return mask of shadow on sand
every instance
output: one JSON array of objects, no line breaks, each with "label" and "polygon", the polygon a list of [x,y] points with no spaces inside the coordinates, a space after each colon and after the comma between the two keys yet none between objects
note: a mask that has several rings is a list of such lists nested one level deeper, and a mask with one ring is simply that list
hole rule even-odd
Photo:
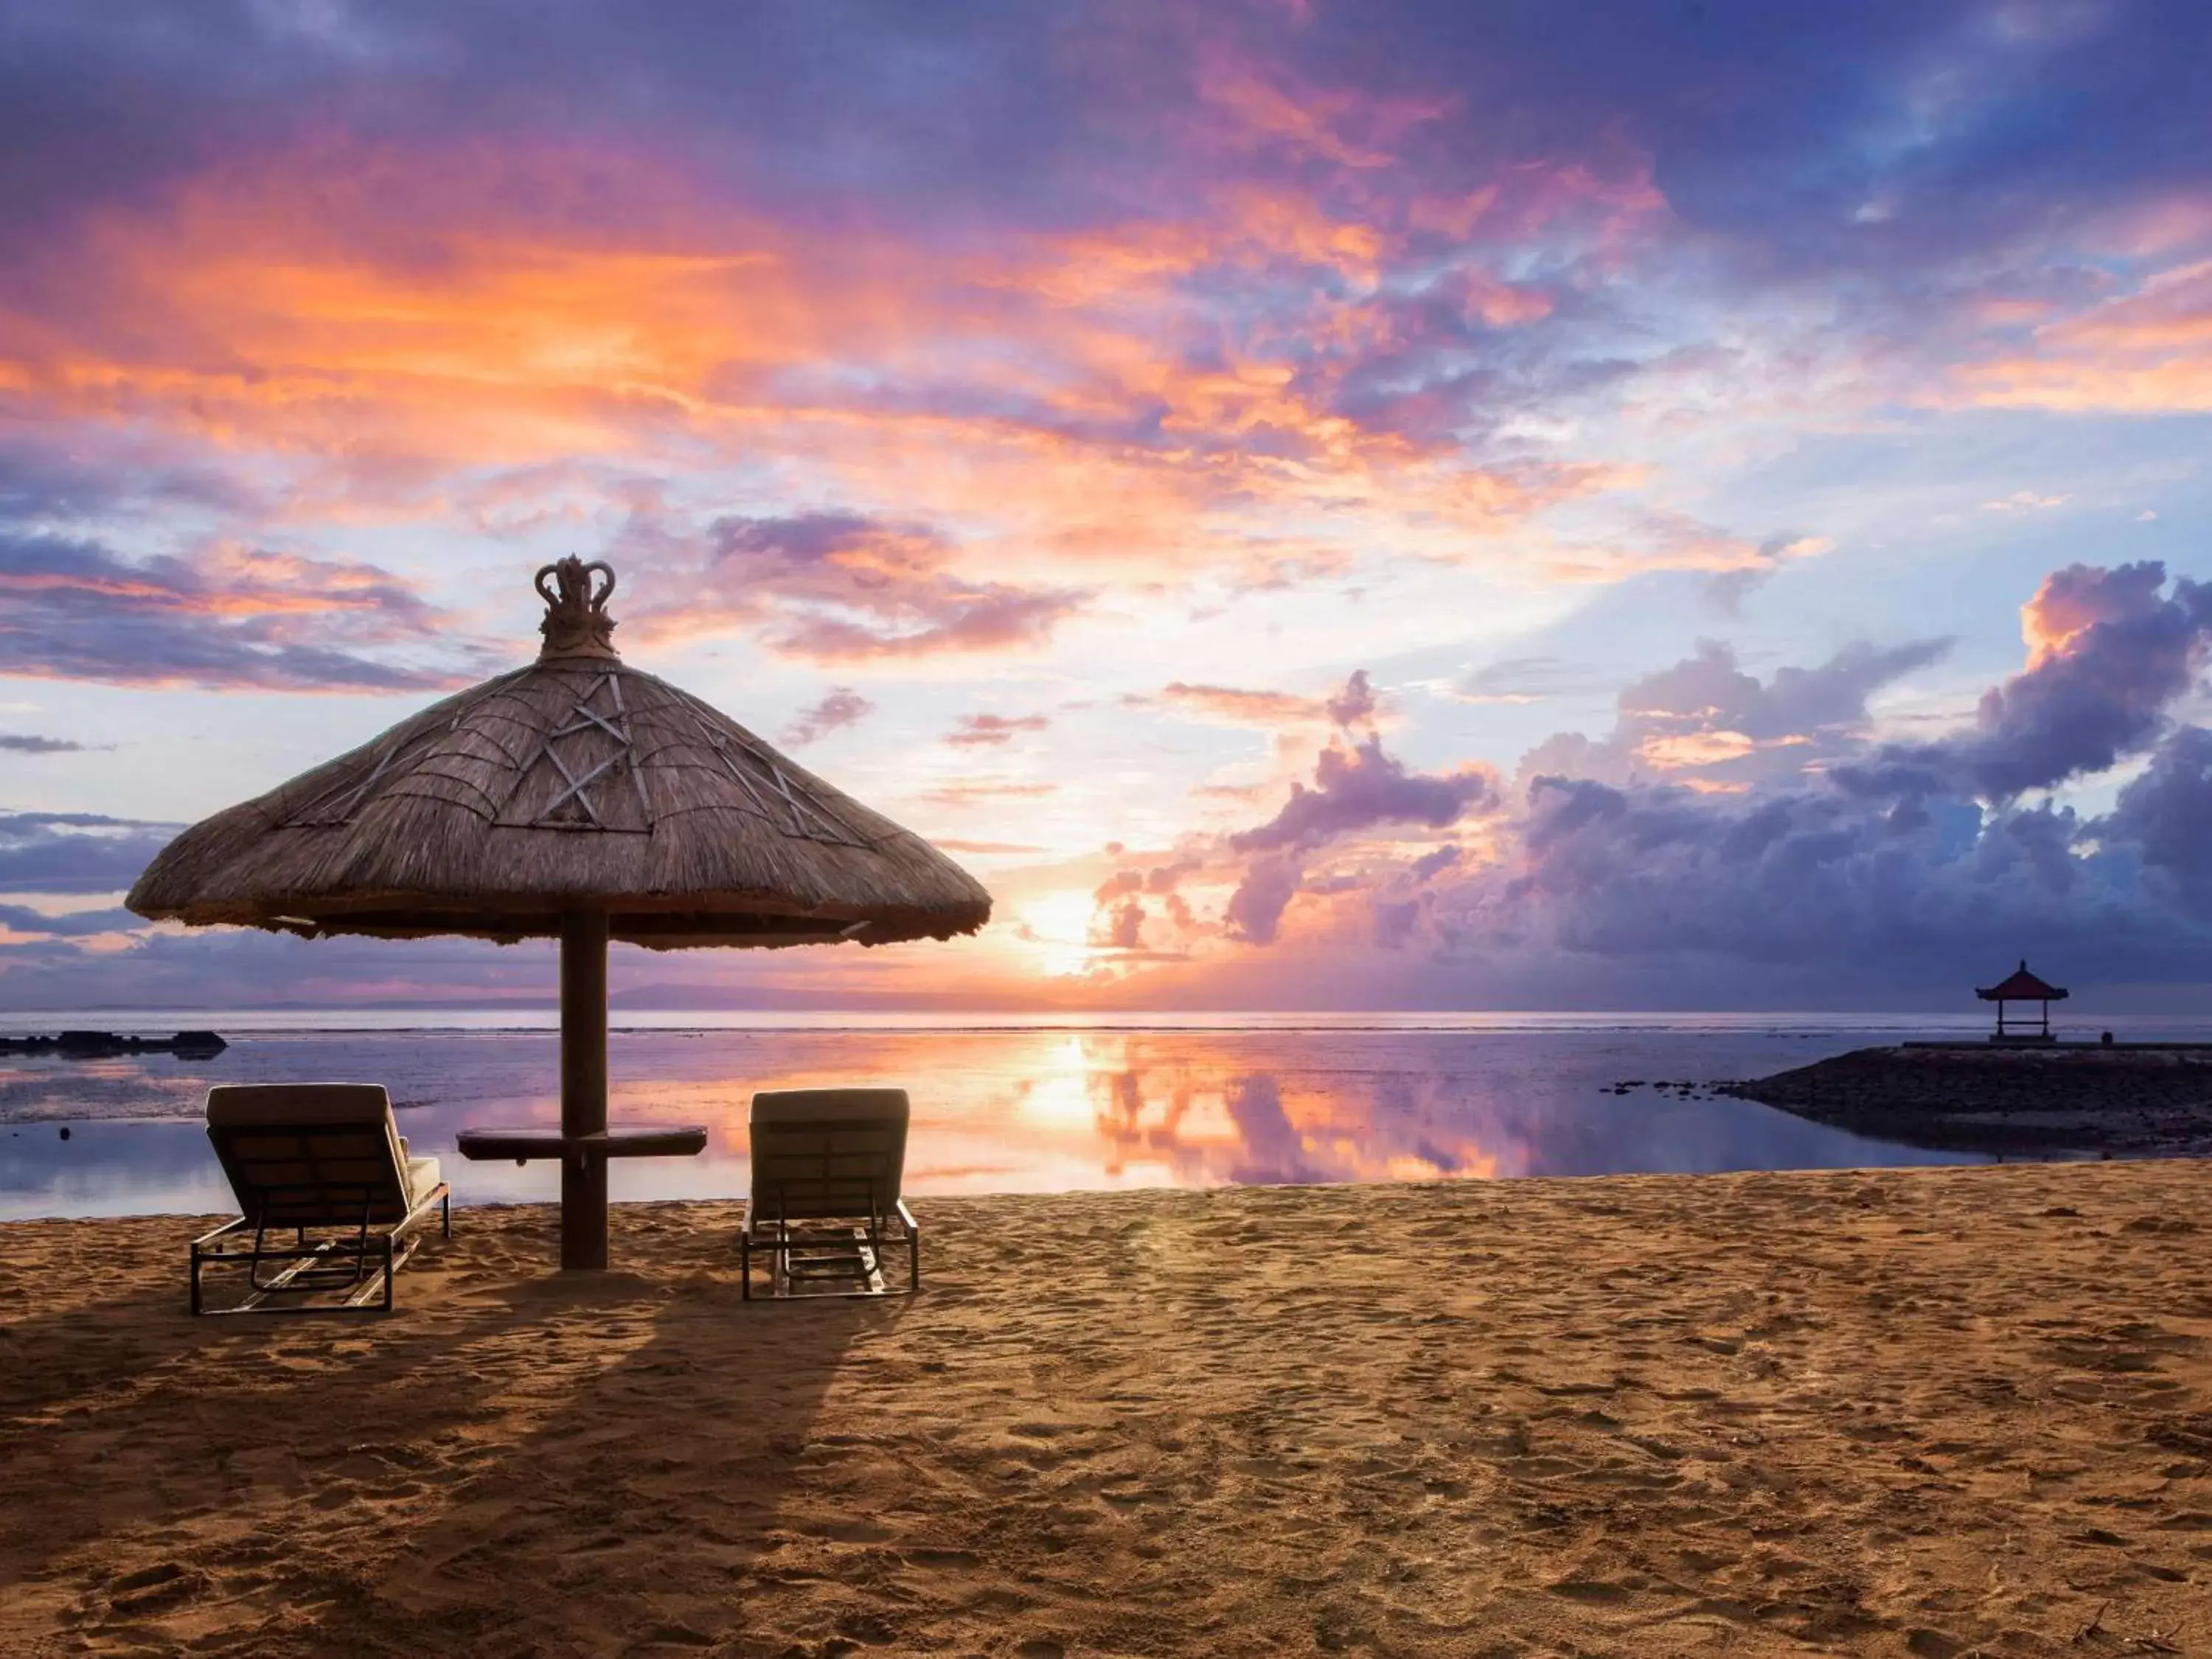
[{"label": "shadow on sand", "polygon": [[584,1375],[547,1374],[504,1403],[507,1433],[456,1449],[460,1479],[447,1484],[437,1514],[407,1537],[398,1561],[322,1610],[302,1650],[325,1654],[417,1654],[440,1645],[485,1655],[698,1650],[743,1634],[748,1584],[772,1577],[780,1506],[804,1462],[841,1454],[812,1443],[809,1431],[853,1346],[896,1322],[906,1304],[835,1301],[799,1306],[741,1302],[733,1278],[647,1285],[615,1273],[599,1283],[547,1279],[514,1297],[510,1338],[554,1344],[579,1323],[600,1323],[620,1348]]},{"label": "shadow on sand", "polygon": [[89,1291],[0,1328],[0,1455],[12,1496],[0,1517],[0,1649],[27,1633],[277,1656],[665,1652],[720,1646],[744,1629],[748,1584],[772,1575],[779,1507],[807,1460],[842,1455],[810,1441],[817,1412],[854,1347],[896,1324],[907,1302],[831,1301],[799,1305],[740,1301],[727,1230],[659,1206],[634,1206],[622,1221],[617,1255],[648,1270],[564,1277],[549,1271],[553,1232],[526,1211],[473,1238],[467,1220],[404,1277],[395,1318],[196,1322],[185,1312],[181,1246],[148,1245],[107,1297]]}]

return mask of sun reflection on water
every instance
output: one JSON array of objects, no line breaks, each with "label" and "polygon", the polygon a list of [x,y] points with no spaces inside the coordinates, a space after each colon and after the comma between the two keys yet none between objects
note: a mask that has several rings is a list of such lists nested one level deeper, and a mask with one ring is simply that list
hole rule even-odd
[{"label": "sun reflection on water", "polygon": [[[639,1160],[622,1172],[620,1196],[742,1195],[750,1182],[747,1112],[756,1091],[847,1085],[902,1085],[914,1101],[906,1184],[915,1194],[1343,1181],[1420,1181],[1499,1176],[1887,1162],[1878,1146],[1740,1103],[1666,1103],[1607,1091],[1619,1075],[1668,1075],[1647,1055],[1623,1054],[1619,1040],[1300,1032],[922,1030],[617,1032],[611,1045],[611,1115],[616,1121],[696,1122],[708,1127],[708,1152],[693,1160]],[[205,1207],[219,1172],[192,1126],[210,1084],[351,1078],[383,1082],[398,1106],[403,1131],[425,1152],[450,1158],[464,1200],[544,1199],[556,1190],[557,1170],[459,1163],[453,1138],[467,1125],[557,1121],[557,1050],[551,1035],[416,1032],[242,1037],[217,1060],[199,1064],[165,1056],[82,1063],[22,1059],[0,1071],[0,1216]],[[1714,1051],[1708,1073],[1750,1075],[1771,1059]],[[57,1127],[80,1126],[65,1144]]]}]

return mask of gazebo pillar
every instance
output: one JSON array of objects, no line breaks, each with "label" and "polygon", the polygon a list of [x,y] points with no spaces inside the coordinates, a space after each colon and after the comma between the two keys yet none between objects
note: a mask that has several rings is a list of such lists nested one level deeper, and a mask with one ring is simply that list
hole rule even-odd
[{"label": "gazebo pillar", "polygon": [[608,1267],[608,1174],[606,1157],[575,1144],[575,1137],[604,1136],[607,1127],[607,968],[608,918],[605,910],[579,908],[562,914],[560,970],[562,1134],[567,1145],[562,1161],[562,1266],[564,1270],[602,1270]]}]

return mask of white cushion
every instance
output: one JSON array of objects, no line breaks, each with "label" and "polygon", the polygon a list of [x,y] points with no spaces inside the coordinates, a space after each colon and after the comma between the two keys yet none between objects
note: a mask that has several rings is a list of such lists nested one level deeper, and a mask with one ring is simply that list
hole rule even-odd
[{"label": "white cushion", "polygon": [[850,1217],[875,1207],[887,1213],[900,1199],[909,1112],[907,1092],[901,1089],[844,1088],[769,1091],[755,1094],[751,1104],[751,1189],[755,1203],[787,1219]]}]

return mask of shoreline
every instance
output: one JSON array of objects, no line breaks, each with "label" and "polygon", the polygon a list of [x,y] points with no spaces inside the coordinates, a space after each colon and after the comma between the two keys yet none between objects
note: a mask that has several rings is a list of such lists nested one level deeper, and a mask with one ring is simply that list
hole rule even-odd
[{"label": "shoreline", "polygon": [[2074,1654],[2212,1642],[2212,1279],[2195,1218],[2212,1196],[2212,1164],[2179,1161],[921,1199],[926,1288],[915,1299],[793,1307],[737,1298],[733,1203],[617,1204],[613,1272],[556,1275],[551,1208],[472,1206],[403,1274],[391,1319],[195,1322],[182,1315],[185,1217],[0,1224],[0,1650],[34,1656],[116,1645],[289,1655],[956,1652],[999,1655],[1655,1651]]}]

